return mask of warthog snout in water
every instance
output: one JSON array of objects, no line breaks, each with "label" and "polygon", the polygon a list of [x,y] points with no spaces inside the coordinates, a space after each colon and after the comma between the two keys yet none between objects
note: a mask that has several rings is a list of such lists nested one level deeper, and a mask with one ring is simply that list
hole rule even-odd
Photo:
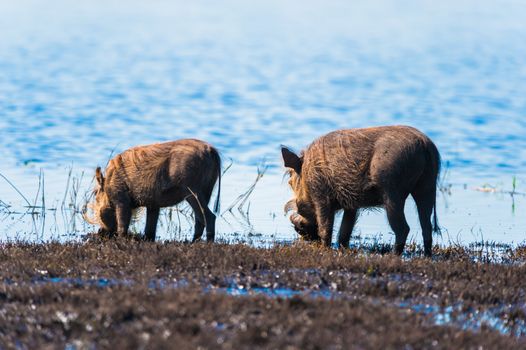
[{"label": "warthog snout in water", "polygon": [[[386,210],[389,223],[396,236],[395,249],[397,254],[402,254],[410,229],[404,216],[404,207],[406,199],[410,195],[415,199],[423,236],[425,254],[430,257],[432,249],[432,230],[438,231],[436,212],[436,189],[440,166],[440,156],[436,147],[428,137],[414,128],[405,126],[387,126],[381,127],[343,130],[332,132],[317,139],[299,155],[282,146],[282,157],[290,175],[289,183],[294,193],[294,198],[285,205],[285,212],[294,211],[290,219],[296,231],[304,238],[310,240],[322,240],[327,247],[331,245],[335,212],[343,208],[344,212],[338,238],[339,247],[348,247],[351,234],[356,221],[359,209],[383,206]],[[430,222],[434,210],[434,225]]]},{"label": "warthog snout in water", "polygon": [[100,168],[96,169],[95,201],[90,205],[94,213],[94,218],[86,217],[89,222],[100,224],[99,233],[127,235],[133,210],[142,207],[146,207],[147,213],[145,232],[145,239],[154,241],[160,208],[176,205],[185,199],[194,210],[195,220],[194,241],[200,239],[206,226],[207,241],[214,241],[216,215],[207,207],[215,184],[219,180],[214,212],[218,211],[221,181],[221,159],[216,149],[203,141],[189,139],[176,141],[136,147],[127,150],[110,160],[104,176]]}]

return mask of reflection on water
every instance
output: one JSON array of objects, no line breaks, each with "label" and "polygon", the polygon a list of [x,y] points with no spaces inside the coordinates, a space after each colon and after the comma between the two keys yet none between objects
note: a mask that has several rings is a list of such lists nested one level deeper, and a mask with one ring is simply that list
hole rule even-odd
[{"label": "reflection on water", "polygon": [[[0,163],[0,169],[35,206],[44,192],[46,209],[62,209],[70,167],[78,179],[85,172],[78,190],[81,194],[89,188],[94,167],[105,164],[110,153],[134,145],[193,136],[210,141],[221,150],[226,163],[233,158],[234,164],[225,177],[223,203],[224,209],[251,185],[256,176],[256,166],[264,160],[270,167],[244,206],[250,221],[226,213],[217,227],[225,239],[262,240],[289,240],[295,235],[280,211],[289,194],[280,169],[279,144],[287,144],[299,150],[317,136],[334,129],[386,124],[410,124],[423,130],[435,140],[449,169],[446,183],[454,184],[450,196],[440,196],[439,212],[442,225],[447,229],[443,242],[487,240],[521,242],[526,236],[524,198],[503,193],[482,193],[472,189],[488,184],[509,192],[515,174],[517,191],[525,192],[526,146],[526,65],[526,27],[523,16],[526,6],[521,0],[500,2],[465,0],[434,3],[416,1],[324,2],[228,1],[222,4],[160,0],[154,4],[136,0],[125,2],[96,0],[82,5],[56,0],[43,5],[34,0],[0,3]],[[3,210],[0,220],[0,239],[19,237],[27,238],[74,237],[88,228],[80,219],[61,218],[63,210],[48,210],[45,219],[29,214],[16,217]],[[392,239],[383,214],[365,213],[359,223],[356,235],[381,235],[388,240]],[[28,203],[0,178],[0,208],[12,205],[16,212]],[[165,238],[187,235],[166,221],[160,231]],[[416,239],[420,238],[412,204],[408,204],[409,220]],[[38,192],[38,180],[41,167],[45,175],[45,188]]]},{"label": "reflection on water", "polygon": [[[278,242],[289,242],[297,237],[283,211],[283,206],[290,196],[288,185],[281,174],[265,173],[241,207],[237,203],[230,211],[226,210],[252,186],[257,177],[256,167],[234,166],[223,177],[221,198],[222,214],[216,224],[217,230],[216,239],[229,242],[245,242],[259,246],[268,246]],[[466,184],[453,184],[447,191],[439,193],[437,206],[439,222],[442,228],[442,235],[434,238],[436,243],[443,245],[491,242],[523,243],[525,239],[525,226],[526,197],[521,194],[515,195],[514,201],[508,192],[498,192],[507,188],[506,184],[496,182],[496,189],[491,192],[481,192],[479,188]],[[38,195],[38,176],[23,186],[26,198],[36,201],[29,208],[11,188],[10,192],[13,204],[0,205],[0,224],[2,239],[47,240],[78,240],[97,229],[84,221],[80,212],[85,202],[86,192],[91,187],[92,175],[72,176],[69,190],[65,187],[68,182],[67,171],[62,174],[57,172],[52,175],[46,175],[46,179],[53,178],[46,185],[45,201]],[[394,243],[394,236],[382,210],[362,211],[350,244],[358,246],[376,241]],[[193,215],[189,206],[182,204],[177,207],[162,209],[157,236],[161,239],[191,240],[193,230]],[[405,212],[411,229],[409,240],[421,243],[420,227],[414,201],[408,199]],[[143,232],[145,216],[143,212],[141,218],[131,227],[134,232]],[[17,179],[16,173],[10,179]]]}]

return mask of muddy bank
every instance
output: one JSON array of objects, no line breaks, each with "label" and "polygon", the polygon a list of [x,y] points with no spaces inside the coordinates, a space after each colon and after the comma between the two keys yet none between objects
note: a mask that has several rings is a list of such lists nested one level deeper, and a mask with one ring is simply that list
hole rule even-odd
[{"label": "muddy bank", "polygon": [[434,261],[417,257],[402,259],[394,256],[357,249],[342,252],[300,243],[268,249],[259,249],[243,245],[164,243],[147,243],[122,240],[81,244],[2,244],[0,251],[0,341],[4,347],[32,348],[45,345],[61,348],[69,344],[77,348],[125,346],[168,347],[242,348],[255,347],[272,348],[290,346],[300,348],[401,348],[501,347],[518,348],[526,346],[526,292],[524,284],[526,250],[518,248],[501,253],[507,264],[488,263],[465,248],[436,249]]}]

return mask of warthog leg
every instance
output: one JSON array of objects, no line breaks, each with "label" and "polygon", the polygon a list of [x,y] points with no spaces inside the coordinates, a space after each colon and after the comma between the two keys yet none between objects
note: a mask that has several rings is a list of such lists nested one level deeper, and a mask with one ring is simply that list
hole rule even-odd
[{"label": "warthog leg", "polygon": [[403,252],[410,229],[405,217],[404,211],[405,199],[398,199],[396,200],[387,200],[385,206],[389,223],[395,234],[395,250],[396,254],[401,255]]},{"label": "warthog leg", "polygon": [[215,214],[206,207],[206,214],[205,212],[207,225],[206,224],[207,238],[207,242],[213,242],[215,238],[215,224],[216,218]]},{"label": "warthog leg", "polygon": [[192,196],[187,198],[187,201],[192,208],[194,212],[195,223],[194,224],[194,236],[191,242],[195,242],[200,240],[203,234],[205,227],[204,207],[201,206],[196,198]]},{"label": "warthog leg", "polygon": [[424,245],[424,255],[430,257],[432,254],[432,228],[431,217],[434,205],[436,193],[436,190],[433,186],[427,193],[422,191],[416,191],[412,193],[414,199],[417,207],[419,218],[420,223],[422,230],[423,239]]},{"label": "warthog leg", "polygon": [[215,224],[216,218],[213,212],[211,212],[207,205],[208,201],[207,203],[201,195],[195,195],[198,197],[192,196],[187,197],[187,201],[190,205],[194,211],[195,221],[193,242],[200,240],[202,236],[203,232],[206,226],[207,236],[207,242],[213,242],[215,238]]},{"label": "warthog leg", "polygon": [[160,208],[156,207],[148,207],[147,209],[147,213],[145,231],[145,239],[149,241],[155,241],[157,222],[158,224],[158,219],[160,211]]},{"label": "warthog leg", "polygon": [[349,242],[354,226],[356,222],[357,214],[357,209],[349,209],[344,211],[344,213],[341,224],[338,237],[338,243],[340,248],[349,248]]},{"label": "warthog leg", "polygon": [[130,223],[132,214],[132,211],[130,206],[125,204],[117,204],[116,207],[117,229],[117,235],[121,237],[123,237],[127,236]]},{"label": "warthog leg", "polygon": [[205,230],[205,225],[202,221],[202,217],[199,217],[199,219],[197,215],[195,216],[194,231],[194,235],[192,241],[192,242],[196,242],[200,240],[201,240],[203,234],[204,228]]},{"label": "warthog leg", "polygon": [[332,242],[332,234],[334,223],[334,218],[335,212],[329,203],[319,203],[322,201],[315,201],[315,209],[316,217],[318,224],[318,229],[319,235],[323,242],[326,247],[330,247]]}]

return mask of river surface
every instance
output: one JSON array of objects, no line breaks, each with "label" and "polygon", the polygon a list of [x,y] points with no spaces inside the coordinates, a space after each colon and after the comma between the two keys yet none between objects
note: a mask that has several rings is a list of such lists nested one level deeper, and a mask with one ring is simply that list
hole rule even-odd
[{"label": "river surface", "polygon": [[[256,180],[257,168],[269,167],[240,211],[225,212],[218,222],[218,237],[228,241],[247,241],[258,245],[297,238],[281,208],[290,195],[280,158],[281,143],[300,151],[317,137],[334,129],[394,124],[413,125],[428,134],[436,143],[443,157],[443,191],[439,194],[438,212],[443,234],[436,239],[441,244],[489,241],[518,244],[526,240],[526,178],[526,3],[522,1],[393,1],[200,1],[139,1],[95,0],[87,2],[18,0],[0,1],[0,173],[15,186],[0,178],[0,241],[19,239],[34,241],[78,239],[93,228],[72,212],[71,207],[80,208],[85,194],[91,186],[95,166],[105,164],[109,156],[134,145],[190,137],[207,140],[221,150],[225,168],[232,162],[223,179],[222,206],[224,210]],[[382,211],[364,212],[355,231],[355,237],[392,242],[394,238]],[[191,220],[183,208],[180,216],[164,211],[158,235],[167,239],[190,239]],[[410,239],[422,242],[413,203],[408,201],[406,211],[412,231]]]}]

